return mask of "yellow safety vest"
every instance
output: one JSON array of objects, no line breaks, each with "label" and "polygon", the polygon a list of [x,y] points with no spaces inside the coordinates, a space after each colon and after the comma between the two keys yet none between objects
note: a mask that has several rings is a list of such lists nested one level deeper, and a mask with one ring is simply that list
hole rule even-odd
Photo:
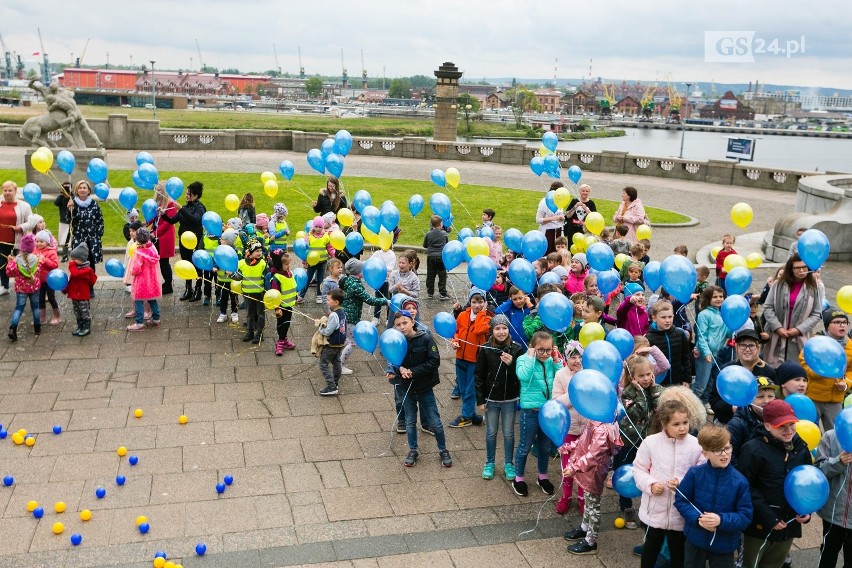
[{"label": "yellow safety vest", "polygon": [[243,276],[242,285],[242,289],[243,293],[260,293],[265,290],[264,281],[264,275],[266,268],[266,262],[261,260],[254,266],[249,265],[245,260],[240,260],[238,264],[238,272]]},{"label": "yellow safety vest", "polygon": [[285,308],[294,306],[297,298],[296,282],[294,277],[288,277],[281,274],[277,273],[273,275],[279,283],[281,295],[281,307]]},{"label": "yellow safety vest", "polygon": [[219,245],[220,241],[219,237],[215,237],[209,236],[205,234],[203,238],[203,242],[204,250],[212,254]]},{"label": "yellow safety vest", "polygon": [[285,222],[275,222],[274,230],[270,231],[269,244],[271,249],[280,248],[286,248],[287,244],[287,235],[276,238],[272,236],[273,234],[283,230],[289,230],[288,224]]},{"label": "yellow safety vest", "polygon": [[316,251],[319,255],[319,262],[326,262],[329,258],[327,246],[329,242],[329,238],[327,234],[325,234],[321,237],[317,237],[310,233],[308,235],[309,254],[312,251]]}]

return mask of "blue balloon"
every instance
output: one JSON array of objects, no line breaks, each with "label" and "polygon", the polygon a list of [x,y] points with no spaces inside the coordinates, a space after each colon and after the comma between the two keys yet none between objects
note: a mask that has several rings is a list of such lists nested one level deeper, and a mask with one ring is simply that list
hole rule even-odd
[{"label": "blue balloon", "polygon": [[665,289],[669,293],[683,304],[689,303],[697,282],[697,275],[694,264],[686,258],[680,255],[671,255],[664,260],[660,268],[660,272],[662,279],[662,284]]},{"label": "blue balloon", "polygon": [[758,388],[756,380],[753,374],[747,369],[738,365],[734,365],[725,368],[720,371],[717,377],[716,387],[719,394],[724,401],[733,406],[742,407],[746,407],[751,404],[758,392]]},{"label": "blue balloon", "polygon": [[461,264],[464,260],[466,251],[464,246],[460,241],[455,240],[447,242],[442,251],[442,259],[446,270],[448,271],[452,270]]},{"label": "blue balloon", "polygon": [[192,264],[198,269],[204,271],[212,271],[214,266],[213,257],[205,250],[195,250],[192,255]]},{"label": "blue balloon", "polygon": [[292,250],[297,257],[303,261],[307,261],[308,247],[308,242],[304,239],[296,239],[293,244]]},{"label": "blue balloon", "polygon": [[733,295],[727,297],[723,302],[720,309],[720,314],[725,325],[732,333],[738,330],[749,320],[750,314],[750,309],[749,302],[743,296],[737,295]]},{"label": "blue balloon", "polygon": [[141,175],[138,170],[133,172],[131,177],[133,184],[141,189],[151,190],[154,186],[149,186],[146,182],[142,180]]},{"label": "blue balloon", "polygon": [[847,361],[843,349],[837,341],[827,336],[814,336],[808,340],[804,348],[804,357],[806,365],[815,373],[820,376],[835,379],[843,379],[847,368]]},{"label": "blue balloon", "polygon": [[450,214],[445,217],[442,217],[442,222],[444,227],[449,229],[453,227],[454,225],[454,219],[452,214]]},{"label": "blue balloon", "polygon": [[348,253],[353,256],[359,254],[363,250],[364,246],[364,240],[363,236],[359,233],[354,231],[346,235],[346,243],[345,248]]},{"label": "blue balloon", "polygon": [[103,183],[97,183],[93,188],[95,195],[98,199],[105,200],[109,197],[110,188],[107,184]]},{"label": "blue balloon", "polygon": [[223,230],[223,225],[221,217],[218,213],[211,211],[207,211],[202,217],[202,226],[207,234],[213,237],[220,237]]},{"label": "blue balloon", "polygon": [[571,323],[573,316],[573,306],[571,302],[565,295],[556,292],[552,292],[544,295],[539,301],[538,306],[539,316],[543,324],[551,330],[560,333],[564,332]]},{"label": "blue balloon", "polygon": [[530,262],[523,258],[516,258],[510,264],[508,270],[509,278],[513,285],[514,285],[524,292],[528,294],[532,293],[536,283],[536,276],[534,268]]},{"label": "blue balloon", "polygon": [[651,261],[647,264],[646,264],[643,271],[644,275],[644,280],[647,287],[653,292],[657,291],[662,284],[661,263],[658,261]]},{"label": "blue balloon", "polygon": [[380,210],[374,206],[368,204],[361,213],[362,217],[361,220],[363,225],[367,227],[371,231],[378,234],[381,228],[381,223]]},{"label": "blue balloon", "polygon": [[154,165],[154,159],[151,154],[145,151],[141,151],[137,153],[135,160],[138,168],[144,164],[149,164]]},{"label": "blue balloon", "polygon": [[492,228],[488,226],[483,226],[477,231],[477,235],[483,238],[487,238],[493,241],[494,239],[494,232]]},{"label": "blue balloon", "polygon": [[106,163],[101,158],[92,158],[87,167],[87,178],[94,184],[105,182],[107,178],[108,170]]},{"label": "blue balloon", "polygon": [[794,413],[799,420],[807,420],[815,423],[819,423],[819,417],[817,409],[813,401],[805,395],[799,393],[795,393],[785,397],[784,401],[790,404],[793,409]]},{"label": "blue balloon", "polygon": [[800,516],[808,515],[814,513],[825,505],[829,496],[829,483],[824,473],[814,465],[801,465],[794,468],[787,473],[784,483],[784,495],[791,508]]},{"label": "blue balloon", "polygon": [[393,318],[392,315],[394,314],[402,308],[403,303],[411,298],[408,294],[400,293],[396,293],[391,296],[388,308],[391,315],[390,319],[392,322]]},{"label": "blue balloon", "polygon": [[425,205],[424,199],[420,194],[415,194],[410,197],[408,203],[408,207],[410,212],[413,217],[415,217],[421,212]]},{"label": "blue balloon", "polygon": [[430,200],[430,206],[432,213],[446,219],[450,214],[451,206],[450,200],[448,196],[439,192],[431,195]]},{"label": "blue balloon", "polygon": [[570,416],[566,407],[558,401],[552,399],[546,401],[540,408],[538,415],[538,423],[542,430],[553,443],[557,447],[562,446],[565,441],[565,437],[570,427]]},{"label": "blue balloon", "polygon": [[42,190],[36,183],[27,183],[22,190],[23,198],[30,206],[34,208],[38,206],[42,198]]},{"label": "blue balloon", "polygon": [[489,256],[476,256],[469,261],[467,272],[470,282],[475,286],[487,291],[493,286],[497,276],[497,272],[498,268],[495,262]]},{"label": "blue balloon", "polygon": [[149,187],[142,187],[145,189],[152,189],[159,181],[157,168],[153,164],[145,163],[140,165],[138,169],[140,179]]},{"label": "blue balloon", "polygon": [[[549,131],[544,133],[542,137],[542,144],[546,148],[552,152],[555,152],[558,145],[558,137],[554,132]],[[562,442],[558,442],[557,446],[562,444]]]},{"label": "blue balloon", "polygon": [[586,254],[586,258],[589,266],[594,269],[600,271],[605,271],[611,269],[614,265],[614,254],[611,248],[606,244],[601,242],[597,242],[587,249]]},{"label": "blue balloon", "polygon": [[828,239],[824,233],[816,229],[809,229],[802,234],[798,240],[798,253],[802,261],[813,271],[818,270],[827,259],[830,251],[830,244]]},{"label": "blue balloon", "polygon": [[556,179],[560,178],[560,163],[558,158],[555,155],[551,154],[547,156],[543,159],[544,167],[544,172],[550,177]]},{"label": "blue balloon", "polygon": [[379,341],[379,334],[377,328],[369,322],[361,320],[355,326],[353,332],[353,337],[357,346],[369,353],[374,353]]},{"label": "blue balloon", "polygon": [[617,468],[613,474],[612,479],[612,485],[616,492],[621,496],[629,499],[633,499],[641,497],[642,493],[636,484],[633,473],[633,464],[626,464]]},{"label": "blue balloon", "polygon": [[319,149],[310,149],[307,154],[307,161],[309,166],[320,174],[324,174],[326,169],[325,164],[325,159],[322,153]]},{"label": "blue balloon", "polygon": [[746,293],[752,285],[752,276],[747,267],[737,266],[734,269],[727,273],[725,280],[725,289],[728,295],[741,295]]},{"label": "blue balloon", "polygon": [[335,177],[339,178],[342,174],[344,169],[344,161],[343,157],[338,154],[333,153],[326,156],[326,167],[329,173]]},{"label": "blue balloon", "polygon": [[65,272],[58,268],[57,268],[50,271],[47,276],[47,283],[50,288],[55,291],[61,291],[65,289],[68,283],[68,276]]},{"label": "blue balloon", "polygon": [[834,426],[838,441],[843,451],[849,452],[852,451],[852,408],[845,408],[839,413],[835,419]]},{"label": "blue balloon", "polygon": [[118,198],[119,202],[124,208],[128,210],[133,209],[136,204],[138,200],[138,196],[136,191],[132,188],[128,187],[121,190]]},{"label": "blue balloon", "polygon": [[467,227],[465,227],[459,231],[457,236],[457,240],[463,243],[469,238],[474,236],[473,230]]},{"label": "blue balloon", "polygon": [[334,152],[344,157],[348,155],[353,143],[352,135],[346,130],[340,130],[335,134],[334,145]]},{"label": "blue balloon", "polygon": [[407,341],[404,335],[399,331],[393,328],[389,328],[382,333],[379,342],[380,350],[385,359],[395,367],[399,367],[405,358],[407,350]]},{"label": "blue balloon", "polygon": [[362,268],[364,281],[371,287],[374,289],[378,289],[386,282],[387,276],[387,269],[385,264],[382,260],[375,256],[371,256],[368,260],[364,262]]},{"label": "blue balloon", "polygon": [[613,268],[609,270],[600,272],[597,275],[597,282],[599,291],[605,295],[609,294],[618,288],[621,282],[618,271]]},{"label": "blue balloon", "polygon": [[363,214],[364,208],[372,204],[372,200],[371,196],[368,191],[364,190],[358,190],[354,196],[352,203],[353,206],[358,212]]},{"label": "blue balloon", "polygon": [[555,191],[548,191],[545,196],[545,203],[550,212],[556,213],[559,209],[555,202],[554,197]]},{"label": "blue balloon", "polygon": [[326,139],[322,141],[320,149],[323,157],[327,159],[329,155],[331,155],[334,151],[334,139]]},{"label": "blue balloon", "polygon": [[141,212],[142,216],[146,223],[151,221],[157,216],[158,212],[158,204],[154,199],[150,198],[144,201],[141,207]]},{"label": "blue balloon", "polygon": [[539,286],[546,284],[554,284],[561,287],[561,278],[553,272],[545,272],[539,279]]},{"label": "blue balloon", "polygon": [[437,312],[433,318],[433,327],[435,332],[440,336],[446,339],[451,339],[455,336],[457,322],[451,313],[445,312]]},{"label": "blue balloon", "polygon": [[279,170],[284,179],[291,180],[294,174],[295,170],[294,164],[288,160],[283,160],[279,166]]},{"label": "blue balloon", "polygon": [[61,150],[58,154],[56,158],[57,165],[63,172],[70,175],[73,171],[75,167],[76,161],[74,155],[70,151],[66,150]]},{"label": "blue balloon", "polygon": [[618,406],[618,398],[614,388],[609,379],[597,370],[589,369],[583,369],[575,374],[569,383],[568,392],[569,398],[580,415],[590,420],[611,423],[616,419]]},{"label": "blue balloon", "polygon": [[544,256],[547,250],[547,241],[545,235],[541,232],[537,230],[532,230],[523,235],[522,242],[522,252],[524,257],[531,260],[531,262]]},{"label": "blue balloon", "polygon": [[108,274],[113,277],[118,278],[122,278],[125,274],[125,269],[123,264],[118,260],[113,258],[106,261],[105,265],[105,269]]},{"label": "blue balloon", "polygon": [[167,194],[171,199],[176,201],[182,197],[184,190],[184,182],[178,177],[171,177],[166,181],[165,188]]},{"label": "blue balloon", "polygon": [[541,156],[536,156],[531,159],[529,166],[531,170],[535,175],[539,176],[543,173],[545,168],[544,160]]},{"label": "blue balloon", "polygon": [[633,352],[635,345],[634,338],[627,330],[620,328],[614,328],[608,332],[605,338],[606,341],[616,347],[621,357],[626,360]]},{"label": "blue balloon", "polygon": [[446,187],[446,177],[444,171],[437,169],[433,169],[430,175],[432,180],[437,186],[442,187]]},{"label": "blue balloon", "polygon": [[573,164],[568,170],[568,177],[574,184],[578,183],[582,176],[582,172],[581,168]]},{"label": "blue balloon", "polygon": [[300,291],[304,290],[307,284],[307,272],[304,268],[298,267],[292,271],[296,286],[297,291],[302,292]]},{"label": "blue balloon", "polygon": [[228,245],[220,245],[215,248],[213,255],[213,260],[218,268],[227,272],[236,272],[238,265],[238,255],[234,248]]},{"label": "blue balloon", "polygon": [[623,365],[622,357],[617,348],[612,344],[606,341],[597,340],[591,342],[585,349],[582,357],[584,369],[594,369],[599,371],[603,374],[615,385],[617,385],[621,377]]},{"label": "blue balloon", "polygon": [[398,227],[400,219],[400,213],[397,207],[392,203],[385,203],[380,210],[380,219],[381,225],[390,232],[391,232]]}]

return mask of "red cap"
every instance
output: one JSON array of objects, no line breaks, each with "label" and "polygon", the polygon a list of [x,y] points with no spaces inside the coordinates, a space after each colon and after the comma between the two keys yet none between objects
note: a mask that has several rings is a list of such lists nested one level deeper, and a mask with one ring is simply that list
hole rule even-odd
[{"label": "red cap", "polygon": [[791,405],[783,400],[771,400],[763,409],[763,421],[776,429],[786,424],[799,422],[796,416]]}]

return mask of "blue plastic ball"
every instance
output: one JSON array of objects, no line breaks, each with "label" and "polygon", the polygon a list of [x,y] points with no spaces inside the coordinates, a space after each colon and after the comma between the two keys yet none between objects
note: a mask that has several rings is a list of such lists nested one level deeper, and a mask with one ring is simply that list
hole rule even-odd
[{"label": "blue plastic ball", "polygon": [[150,527],[149,523],[141,523],[138,527],[140,533],[145,534],[149,532],[150,528]]},{"label": "blue plastic ball", "polygon": [[58,435],[59,434],[62,432],[62,428],[61,425],[55,425],[53,428],[53,433]]},{"label": "blue plastic ball", "polygon": [[98,487],[95,492],[97,498],[100,499],[104,498],[106,494],[106,489],[103,487]]},{"label": "blue plastic ball", "polygon": [[233,483],[234,479],[232,475],[225,475],[224,478],[224,483],[229,486]]},{"label": "blue plastic ball", "polygon": [[124,485],[126,481],[126,477],[122,475],[118,475],[116,478],[116,484],[120,486]]},{"label": "blue plastic ball", "polygon": [[199,556],[203,556],[206,552],[207,548],[205,544],[203,543],[198,543],[195,548],[196,554]]},{"label": "blue plastic ball", "polygon": [[14,484],[14,480],[13,476],[5,476],[3,480],[4,485],[8,487]]},{"label": "blue plastic ball", "polygon": [[161,558],[167,559],[167,553],[164,551],[159,551],[155,552],[154,558],[163,557]]},{"label": "blue plastic ball", "polygon": [[220,482],[216,484],[216,492],[220,494],[224,492],[226,488],[226,486],[225,484]]},{"label": "blue plastic ball", "polygon": [[83,539],[82,535],[78,533],[75,533],[71,535],[70,540],[72,544],[72,545],[76,546],[80,545]]},{"label": "blue plastic ball", "polygon": [[139,458],[135,455],[131,455],[130,457],[129,455],[128,461],[131,466],[135,466],[138,462]]},{"label": "blue plastic ball", "polygon": [[8,431],[6,430],[0,430],[0,439],[5,439],[8,435]]},{"label": "blue plastic ball", "polygon": [[37,519],[39,519],[43,517],[44,513],[44,509],[41,507],[37,507],[37,508],[33,510],[33,516]]}]

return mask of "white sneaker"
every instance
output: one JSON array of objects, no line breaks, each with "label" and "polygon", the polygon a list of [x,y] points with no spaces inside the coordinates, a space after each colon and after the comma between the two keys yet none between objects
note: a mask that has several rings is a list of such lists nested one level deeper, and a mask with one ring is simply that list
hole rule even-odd
[{"label": "white sneaker", "polygon": [[0,296],[8,295],[9,294],[9,290],[6,288],[2,286],[0,286]]},{"label": "white sneaker", "polygon": [[354,371],[348,367],[342,366],[341,369],[341,375],[350,375],[354,373]]},{"label": "white sneaker", "polygon": [[378,318],[374,318],[371,320],[371,324],[375,326],[376,326],[379,324],[379,320]]},{"label": "white sneaker", "polygon": [[234,323],[238,323],[239,321],[239,316],[237,312],[232,312],[230,317],[232,322]]},{"label": "white sneaker", "polygon": [[714,411],[709,403],[705,403],[705,409],[708,415],[714,415]]},{"label": "white sneaker", "polygon": [[319,297],[319,295],[316,299],[316,304],[322,304],[323,302],[322,297]]},{"label": "white sneaker", "polygon": [[216,323],[224,323],[227,319],[227,315],[225,314],[220,313],[216,321]]}]

